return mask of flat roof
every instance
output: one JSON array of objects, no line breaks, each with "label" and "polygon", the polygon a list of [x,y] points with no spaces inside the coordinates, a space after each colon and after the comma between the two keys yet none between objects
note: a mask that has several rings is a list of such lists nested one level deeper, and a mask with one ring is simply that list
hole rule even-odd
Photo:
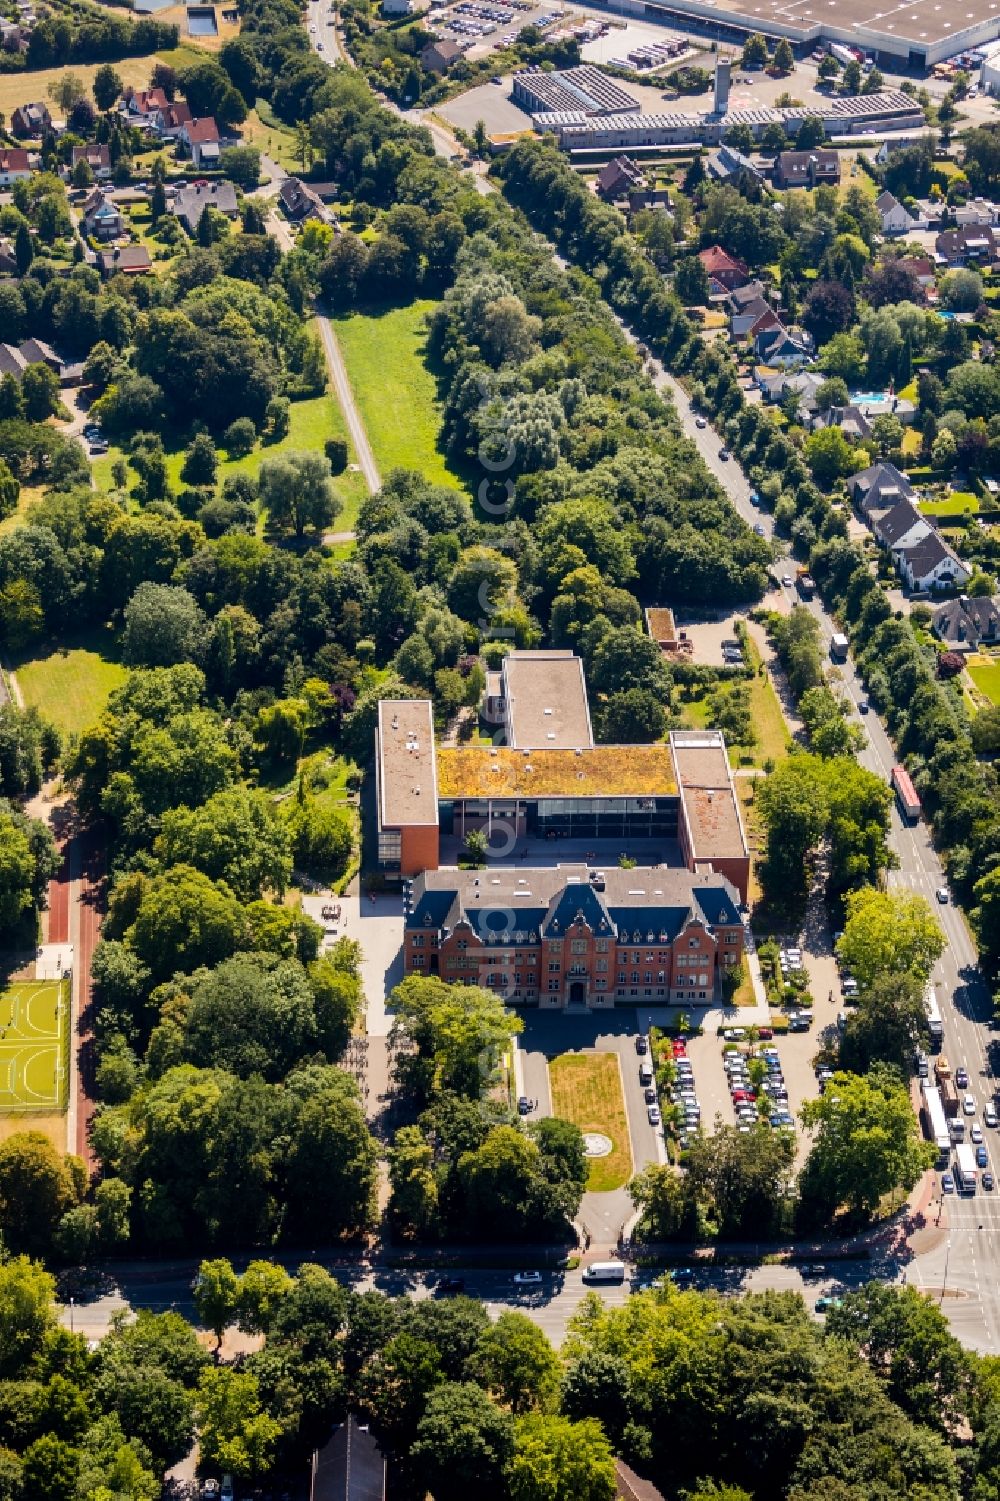
[{"label": "flat roof", "polygon": [[678,792],[670,747],[666,744],[630,746],[598,746],[582,750],[522,750],[482,747],[442,748],[437,752],[438,797],[446,799],[577,797],[673,796]]},{"label": "flat roof", "polygon": [[377,763],[379,820],[381,828],[399,828],[405,826],[437,826],[436,755],[434,740],[432,706],[429,700],[397,700],[380,700],[378,708],[378,740]]},{"label": "flat roof", "polygon": [[718,731],[679,731],[671,734],[671,749],[690,838],[692,855],[696,858],[742,858],[749,855],[723,735]]},{"label": "flat roof", "polygon": [[569,650],[511,652],[504,660],[502,666],[502,689],[510,747],[518,749],[564,749],[589,748],[594,744],[582,661]]},{"label": "flat roof", "polygon": [[[733,0],[662,0],[647,7],[647,15],[689,14],[706,18],[731,18],[752,30],[773,27],[793,35],[825,35],[853,33],[853,45],[872,46],[879,35],[926,45],[938,40],[956,38],[980,24],[997,20],[998,13],[989,0],[965,0],[957,9],[940,4],[938,0],[918,0],[914,3],[901,3],[897,0],[839,0],[835,7],[828,0],[758,0],[744,6]],[[965,44],[956,42],[956,52]]]}]

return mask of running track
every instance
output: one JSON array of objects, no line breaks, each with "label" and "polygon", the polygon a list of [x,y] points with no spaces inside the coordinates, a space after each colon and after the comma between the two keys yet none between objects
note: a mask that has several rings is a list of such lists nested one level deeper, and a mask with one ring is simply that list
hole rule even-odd
[{"label": "running track", "polygon": [[93,1084],[93,1038],[90,1030],[91,982],[91,960],[98,940],[104,893],[102,850],[86,835],[78,834],[75,839],[76,856],[79,863],[78,928],[75,962],[78,976],[78,1010],[76,1023],[78,1054],[77,1089],[77,1138],[75,1150],[92,1172],[95,1165],[90,1146],[89,1127],[94,1111]]}]

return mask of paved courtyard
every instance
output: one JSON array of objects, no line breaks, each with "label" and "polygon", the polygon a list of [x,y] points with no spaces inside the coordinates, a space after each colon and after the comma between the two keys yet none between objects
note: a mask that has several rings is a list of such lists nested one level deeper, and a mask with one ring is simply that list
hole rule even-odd
[{"label": "paved courtyard", "polygon": [[[392,1019],[386,1008],[386,997],[403,977],[402,957],[403,911],[402,895],[378,893],[373,900],[367,895],[342,897],[304,894],[302,902],[303,909],[326,929],[324,948],[345,936],[360,942],[362,952],[362,977],[366,1002],[366,1029],[371,1037],[388,1036]],[[340,908],[340,920],[326,921],[321,914],[324,907]]]}]

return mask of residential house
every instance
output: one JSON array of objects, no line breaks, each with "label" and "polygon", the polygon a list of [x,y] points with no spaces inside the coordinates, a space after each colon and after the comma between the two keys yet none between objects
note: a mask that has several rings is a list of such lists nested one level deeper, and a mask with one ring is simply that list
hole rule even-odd
[{"label": "residential house", "polygon": [[179,145],[191,155],[195,167],[218,165],[221,149],[221,139],[219,129],[214,118],[209,116],[191,119],[182,123],[177,132],[176,139]]},{"label": "residential house", "polygon": [[979,196],[962,205],[955,206],[952,213],[958,227],[975,226],[986,226],[994,228],[1000,226],[1000,205]]},{"label": "residential house", "polygon": [[928,519],[919,512],[913,502],[907,499],[901,501],[873,523],[873,534],[877,542],[891,552],[908,548],[925,539],[934,529]]},{"label": "residential house", "polygon": [[28,362],[15,346],[0,342],[0,378],[10,374],[19,379],[23,374]]},{"label": "residential house", "polygon": [[906,208],[888,191],[884,191],[876,198],[875,207],[880,217],[883,235],[907,234],[918,226]]},{"label": "residential house", "polygon": [[935,267],[932,261],[927,257],[901,257],[897,264],[907,271],[923,294],[925,300],[933,293],[936,283]]},{"label": "residential house", "polygon": [[812,432],[829,427],[839,427],[849,441],[856,444],[864,441],[871,436],[871,426],[863,411],[859,407],[849,404],[845,406],[834,406],[823,412],[816,412],[807,423]]},{"label": "residential house", "polygon": [[27,46],[27,40],[20,24],[0,17],[0,49],[7,53],[19,52],[25,50]]},{"label": "residential house", "polygon": [[992,262],[997,252],[997,237],[989,225],[967,225],[961,227],[945,230],[936,236],[935,247],[938,256],[951,266],[958,266],[973,263],[979,264]]},{"label": "residential house", "polygon": [[663,1494],[652,1482],[640,1476],[621,1459],[615,1461],[615,1474],[616,1486],[615,1501],[665,1501]]},{"label": "residential house", "polygon": [[936,531],[910,547],[894,552],[894,558],[906,587],[912,592],[926,592],[943,588],[960,588],[969,582],[972,569],[961,560]]},{"label": "residential house", "polygon": [[147,274],[152,270],[152,263],[147,247],[140,245],[130,245],[102,251],[99,255],[98,260],[102,275],[109,276],[120,273],[127,275]]},{"label": "residential house", "polygon": [[129,87],[124,91],[119,108],[130,124],[142,130],[155,130],[157,116],[160,111],[167,108],[170,102],[162,88],[139,90]]},{"label": "residential house", "polygon": [[814,188],[822,184],[837,185],[840,181],[840,159],[837,150],[817,148],[809,151],[787,151],[778,153],[774,163],[773,180],[775,186],[782,189],[801,187]]},{"label": "residential house", "polygon": [[1000,610],[997,599],[962,595],[941,605],[935,610],[931,628],[948,649],[962,652],[978,650],[981,644],[1000,644]]},{"label": "residential house", "polygon": [[765,400],[771,402],[780,402],[788,392],[795,392],[798,397],[798,413],[805,415],[815,410],[815,393],[828,377],[823,373],[810,370],[800,370],[794,371],[780,370],[769,374],[757,373],[756,380]]},{"label": "residential house", "polygon": [[813,344],[811,339],[804,331],[787,329],[778,321],[776,325],[768,326],[754,336],[753,345],[755,358],[765,364],[772,366],[778,365],[787,366],[809,362],[813,359]]},{"label": "residential house", "polygon": [[644,175],[639,165],[625,155],[613,159],[599,171],[596,181],[596,189],[599,196],[610,202],[614,202],[623,197],[631,190],[640,187],[644,181]]},{"label": "residential house", "polygon": [[699,258],[705,267],[714,295],[721,295],[736,288],[744,286],[751,279],[747,266],[737,258],[729,254],[720,245],[714,245],[699,252]]},{"label": "residential house", "polygon": [[12,148],[0,147],[0,188],[10,188],[15,181],[26,179],[31,176],[31,169],[28,150],[18,147]]},{"label": "residential house", "polygon": [[0,277],[14,277],[19,274],[14,242],[6,238],[0,240]]},{"label": "residential house", "polygon": [[422,49],[419,55],[420,63],[425,70],[437,74],[446,72],[463,54],[463,48],[456,42],[449,38],[429,43]]},{"label": "residential house", "polygon": [[889,461],[881,461],[849,477],[845,483],[849,498],[862,515],[867,515],[876,510],[888,509],[895,506],[900,500],[915,500],[915,493],[906,475]]},{"label": "residential house", "polygon": [[671,207],[671,200],[669,191],[666,187],[658,188],[645,186],[632,189],[627,195],[628,201],[628,209],[630,214],[652,209],[667,210]]},{"label": "residential house", "polygon": [[753,279],[741,286],[735,287],[729,291],[727,299],[730,308],[735,315],[746,305],[758,299],[767,300],[768,292],[761,280]]},{"label": "residential house", "polygon": [[70,170],[76,167],[80,161],[85,161],[97,182],[109,179],[113,173],[109,147],[106,143],[93,143],[72,146]]},{"label": "residential house", "polygon": [[721,183],[738,185],[743,182],[750,182],[760,184],[764,183],[764,173],[749,157],[730,146],[723,144],[707,157],[705,164],[708,175],[714,180]]},{"label": "residential house", "polygon": [[290,221],[300,224],[310,219],[315,219],[323,223],[336,224],[336,216],[324,203],[312,187],[297,178],[290,177],[283,180],[279,188],[279,198],[286,214]]},{"label": "residential house", "polygon": [[753,337],[767,327],[781,324],[777,313],[763,297],[759,296],[745,304],[730,316],[730,333],[734,341],[749,337]]},{"label": "residential house", "polygon": [[86,234],[102,242],[117,238],[124,233],[124,223],[121,213],[112,199],[101,187],[95,187],[84,202],[83,211],[83,223]]},{"label": "residential house", "polygon": [[11,118],[11,129],[14,135],[21,138],[39,138],[52,128],[52,118],[45,103],[34,102],[18,106],[13,112]]},{"label": "residential house", "polygon": [[153,127],[158,135],[164,140],[176,140],[184,126],[190,123],[193,118],[189,105],[182,99],[178,99],[155,111]]},{"label": "residential house", "polygon": [[172,211],[183,224],[190,234],[194,234],[205,208],[211,207],[231,218],[235,218],[238,213],[238,201],[235,187],[231,182],[223,181],[202,185],[194,185],[178,190],[174,197]]}]

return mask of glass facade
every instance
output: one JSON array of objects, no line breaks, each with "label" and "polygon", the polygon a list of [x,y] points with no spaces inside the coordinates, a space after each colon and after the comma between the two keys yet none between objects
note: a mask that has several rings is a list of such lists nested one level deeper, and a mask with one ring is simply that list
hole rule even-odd
[{"label": "glass facade", "polygon": [[632,798],[565,798],[541,799],[527,803],[527,832],[529,836],[544,837],[549,834],[578,838],[663,838],[676,839],[678,830],[679,800],[677,796]]}]

